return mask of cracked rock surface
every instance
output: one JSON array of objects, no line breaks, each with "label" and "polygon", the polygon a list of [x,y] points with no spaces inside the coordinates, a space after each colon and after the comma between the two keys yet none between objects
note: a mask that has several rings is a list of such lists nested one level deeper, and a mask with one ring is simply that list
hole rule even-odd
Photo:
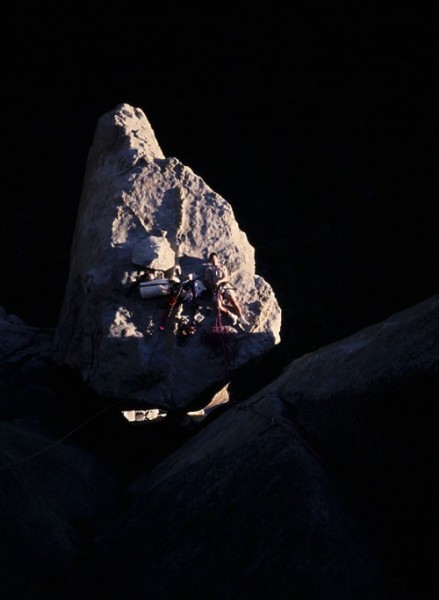
[{"label": "cracked rock surface", "polygon": [[[271,286],[255,272],[254,249],[236,221],[231,205],[177,158],[165,158],[143,111],[125,103],[100,118],[88,159],[83,189],[71,251],[70,271],[63,304],[55,336],[55,357],[57,362],[77,369],[95,391],[110,398],[122,398],[157,407],[182,408],[222,387],[228,375],[251,359],[262,355],[280,341],[281,311]],[[177,264],[183,281],[189,274],[202,279],[210,251],[216,252],[227,268],[238,299],[251,326],[250,331],[236,336],[233,357],[225,371],[224,356],[212,354],[203,342],[203,334],[214,322],[216,316],[209,299],[203,301],[203,319],[189,343],[183,347],[177,343],[175,313],[168,319],[165,331],[158,331],[165,310],[166,298],[141,298],[137,284],[146,267],[162,268],[166,278],[174,278]],[[138,265],[143,260],[152,259],[148,265]]]}]

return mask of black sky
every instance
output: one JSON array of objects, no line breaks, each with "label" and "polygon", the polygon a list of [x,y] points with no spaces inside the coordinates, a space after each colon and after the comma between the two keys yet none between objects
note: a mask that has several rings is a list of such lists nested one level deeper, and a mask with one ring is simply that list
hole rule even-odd
[{"label": "black sky", "polygon": [[68,270],[69,253],[87,155],[98,117],[123,101],[144,109],[165,154],[178,157],[232,204],[240,224],[255,247],[258,269],[272,283],[283,307],[299,352],[338,338],[434,294],[437,290],[438,238],[438,21],[433,15],[401,9],[346,13],[332,4],[325,9],[309,3],[307,10],[249,7],[210,12],[181,5],[151,8],[144,4],[79,8],[77,3],[64,2],[49,8],[14,6],[3,24],[13,41],[2,38],[2,128],[3,138],[1,248],[3,275],[0,290],[0,304],[32,324],[51,325],[56,323]]}]

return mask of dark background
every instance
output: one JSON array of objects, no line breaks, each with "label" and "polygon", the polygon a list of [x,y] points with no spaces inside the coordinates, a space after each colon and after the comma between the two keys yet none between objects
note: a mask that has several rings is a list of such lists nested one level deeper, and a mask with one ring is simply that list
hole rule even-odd
[{"label": "dark background", "polygon": [[[287,361],[355,332],[438,293],[438,81],[439,65],[438,18],[424,9],[368,9],[355,2],[349,12],[334,3],[259,7],[251,4],[217,11],[167,3],[90,3],[66,2],[5,5],[0,49],[1,145],[0,304],[32,326],[55,327],[67,280],[72,239],[88,153],[99,117],[124,101],[143,109],[165,154],[177,157],[231,203],[240,225],[256,250],[257,272],[271,282],[283,311],[282,342],[257,370],[250,364],[251,377],[236,378],[231,396],[239,401],[266,382]],[[437,377],[416,379],[416,373],[392,373],[388,386],[376,392],[376,381],[360,383],[358,391],[315,404],[317,412],[309,412],[310,423],[323,423],[324,456],[346,466],[345,477],[361,500],[362,523],[369,529],[392,580],[395,571],[404,597],[417,598],[422,584],[435,585],[435,544],[437,537],[437,496],[434,492]],[[115,472],[118,489],[183,444],[194,430],[171,423],[151,434],[128,431],[117,408],[102,413],[102,400],[85,391],[71,372],[40,373],[31,353],[3,372],[3,415],[15,422],[63,441],[60,431],[77,436],[67,440],[89,452],[97,463]],[[56,519],[43,561],[34,560],[34,538],[29,545],[30,573],[46,569],[63,531],[76,532],[82,523],[57,501],[72,497],[70,474],[53,499]],[[95,551],[96,534],[102,514],[85,518],[85,542],[78,564]],[[15,559],[10,547],[24,556],[12,515],[6,567]],[[32,503],[27,501],[33,478],[27,484],[20,524],[32,517]],[[109,587],[114,581],[103,554],[104,574]],[[239,515],[239,494],[233,498],[232,515]],[[100,478],[89,489],[101,499]],[[207,518],[211,523],[212,503],[206,502]],[[41,477],[44,501],[47,480]],[[42,464],[45,473],[59,473]],[[15,439],[11,456],[19,451]],[[69,569],[73,549],[68,545]]]},{"label": "dark background", "polygon": [[73,2],[27,8],[20,3],[10,7],[10,17],[3,17],[1,58],[2,192],[0,304],[32,325],[55,326],[68,274],[69,255],[87,156],[98,118],[124,101],[145,111],[166,156],[176,156],[233,205],[239,224],[256,250],[257,271],[272,284],[283,310],[282,357],[288,359],[345,336],[437,293],[438,237],[438,67],[437,20],[433,15],[402,9],[372,12],[355,6],[350,15],[332,3],[325,9],[309,2],[307,10],[249,7],[215,13],[182,5],[162,8],[134,4],[80,8]]}]

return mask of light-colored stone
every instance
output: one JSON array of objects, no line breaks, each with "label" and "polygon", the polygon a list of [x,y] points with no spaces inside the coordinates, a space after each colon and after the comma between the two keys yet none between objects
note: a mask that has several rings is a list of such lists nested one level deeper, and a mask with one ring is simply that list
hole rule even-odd
[{"label": "light-colored stone", "polygon": [[132,262],[137,265],[147,267],[151,269],[166,271],[173,268],[175,264],[175,254],[165,235],[161,236],[152,236],[134,245],[132,253]]},{"label": "light-colored stone", "polygon": [[[280,341],[281,311],[271,286],[255,272],[254,249],[236,221],[231,205],[190,169],[175,158],[165,158],[144,113],[124,103],[100,118],[88,159],[82,195],[71,252],[70,272],[55,339],[55,359],[76,369],[95,391],[110,398],[125,398],[151,407],[183,408],[195,401],[209,400],[230,378],[231,373],[254,357],[262,355]],[[134,282],[139,265],[133,264],[140,248],[145,247],[166,231],[166,266],[177,262],[183,279],[190,273],[203,277],[209,252],[216,251],[228,268],[240,302],[252,324],[251,333],[241,336],[234,363],[225,365],[224,357],[212,355],[203,342],[202,331],[208,329],[215,319],[213,312],[201,322],[197,332],[183,348],[176,343],[175,322],[171,317],[165,332],[157,330],[163,311],[163,300],[141,299]],[[171,262],[169,247],[175,258]]]}]

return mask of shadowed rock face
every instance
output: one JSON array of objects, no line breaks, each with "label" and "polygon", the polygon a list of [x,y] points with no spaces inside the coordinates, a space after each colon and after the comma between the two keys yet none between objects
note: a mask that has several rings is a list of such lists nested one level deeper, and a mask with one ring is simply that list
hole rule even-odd
[{"label": "shadowed rock face", "polygon": [[[266,419],[248,411],[231,411],[211,425],[163,464],[144,485],[133,486],[134,503],[118,529],[98,546],[99,588],[122,598],[124,591],[131,598],[141,598],[141,580],[147,582],[145,589],[154,598],[271,598],[380,599],[382,583],[379,560],[341,485],[304,447],[291,429],[271,422],[279,406],[258,407]],[[114,576],[105,579],[107,568]]]},{"label": "shadowed rock face", "polygon": [[101,475],[93,458],[80,450],[65,444],[57,444],[14,423],[0,423],[0,532],[0,571],[2,595],[12,599],[37,598],[63,598],[77,585],[78,569],[86,556],[90,538],[111,514],[117,492],[117,487]]},{"label": "shadowed rock face", "polygon": [[[98,581],[121,597],[124,590],[131,598],[140,598],[142,589],[155,598],[184,597],[234,598],[387,599],[416,597],[418,589],[434,590],[435,567],[429,544],[437,538],[438,466],[439,450],[437,431],[439,380],[439,297],[434,297],[356,334],[294,361],[277,380],[247,401],[231,407],[144,478],[132,486],[133,505],[97,547]],[[108,580],[107,572],[118,573]],[[436,597],[428,592],[423,597]]]},{"label": "shadowed rock face", "polygon": [[[49,599],[105,596],[109,598],[252,598],[345,600],[411,600],[417,597],[436,599],[436,555],[438,490],[439,300],[436,296],[346,338],[293,361],[275,381],[243,403],[233,401],[203,421],[196,434],[163,443],[164,435],[181,435],[172,425],[130,432],[109,418],[70,443],[54,430],[47,409],[55,405],[65,412],[77,404],[86,387],[81,381],[69,400],[51,387],[51,377],[41,377],[47,367],[52,334],[27,327],[14,316],[0,315],[2,338],[0,405],[2,420],[12,420],[0,425],[1,541],[0,575],[8,598],[28,598],[31,592]],[[31,383],[46,382],[36,403]]]},{"label": "shadowed rock face", "polygon": [[[76,368],[95,391],[107,397],[122,398],[161,407],[181,408],[224,384],[224,357],[212,357],[202,342],[202,330],[208,328],[215,316],[206,317],[186,348],[177,345],[173,321],[164,333],[157,330],[164,311],[163,299],[141,299],[136,283],[140,272],[139,262],[162,237],[163,243],[156,252],[154,266],[160,266],[160,256],[164,257],[166,275],[172,275],[170,254],[174,254],[174,264],[180,264],[182,280],[190,273],[203,277],[209,252],[216,251],[227,267],[239,300],[252,324],[251,333],[241,337],[232,370],[263,354],[280,341],[281,312],[272,290],[264,279],[255,274],[254,250],[236,222],[231,206],[199,177],[175,158],[164,158],[149,123],[141,110],[124,104],[100,118],[89,155],[83,191],[71,253],[70,273],[55,339],[55,355],[57,362]],[[155,332],[147,336],[147,326]]]}]

